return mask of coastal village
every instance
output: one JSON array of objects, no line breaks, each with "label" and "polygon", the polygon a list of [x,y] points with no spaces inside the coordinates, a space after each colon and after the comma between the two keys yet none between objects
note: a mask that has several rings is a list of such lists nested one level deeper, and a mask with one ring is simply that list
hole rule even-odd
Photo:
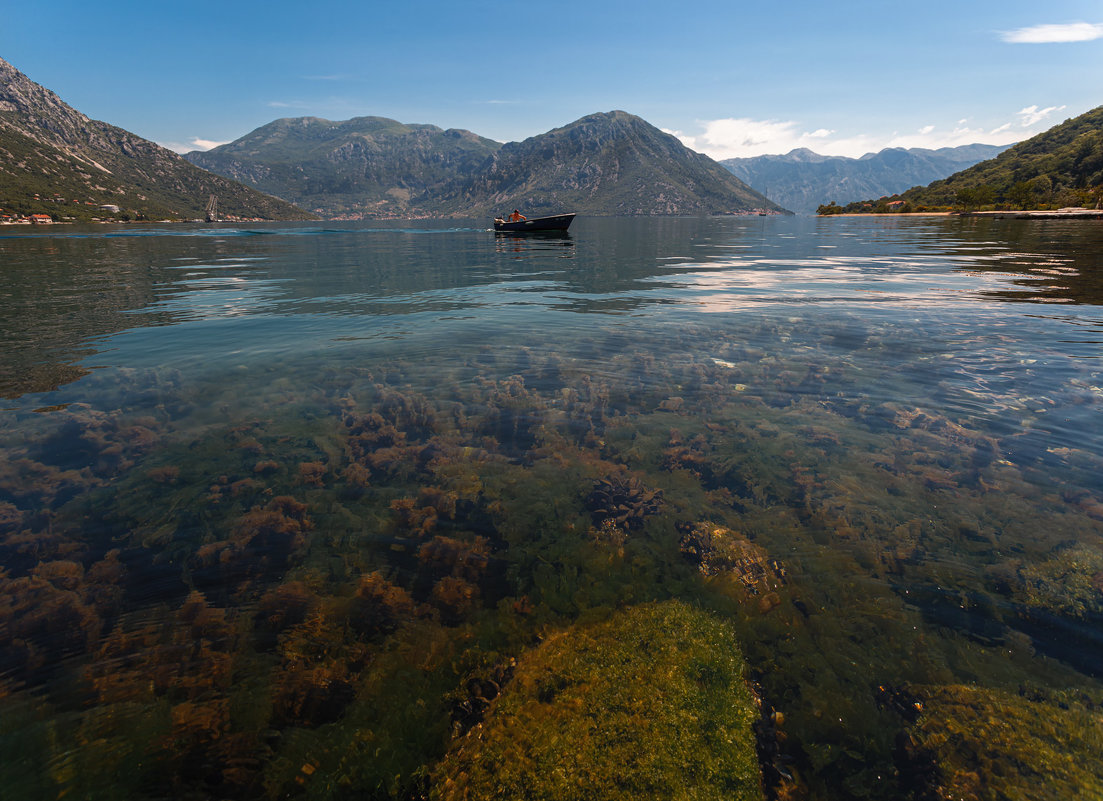
[{"label": "coastal village", "polygon": [[[75,222],[77,218],[63,213],[53,214],[36,213],[26,214],[10,209],[0,208],[0,225],[53,224],[59,222]],[[55,194],[51,197],[45,197],[35,194],[32,198],[36,205],[48,203],[97,207],[94,202],[75,199],[69,200],[59,194]],[[121,210],[118,205],[110,204],[99,204],[98,209],[103,212],[103,217],[92,217],[93,222],[117,222]]]},{"label": "coastal village", "polygon": [[[96,208],[100,215],[89,218],[84,216],[78,217],[61,212],[52,214],[38,213],[24,213],[8,208],[0,208],[0,225],[46,225],[82,222],[102,223],[141,222],[148,220],[136,212],[127,213],[116,204],[97,204],[93,201],[69,200],[59,194],[46,198],[36,194],[32,197],[36,206],[45,203],[54,203],[60,205],[76,205]],[[265,218],[256,217],[248,218],[231,215],[220,215],[217,221],[234,222],[250,222],[261,221]],[[166,219],[157,221],[165,223],[187,221],[178,219]]]},{"label": "coastal village", "polygon": [[29,224],[51,224],[55,221],[49,215],[39,214],[34,214],[25,216],[14,213],[7,213],[0,210],[0,225]]}]

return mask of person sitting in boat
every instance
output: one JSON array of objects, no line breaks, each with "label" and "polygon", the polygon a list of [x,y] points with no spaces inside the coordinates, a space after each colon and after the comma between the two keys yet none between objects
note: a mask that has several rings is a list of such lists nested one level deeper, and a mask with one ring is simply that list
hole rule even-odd
[{"label": "person sitting in boat", "polygon": [[528,219],[523,214],[522,216],[516,208],[509,217],[509,222],[517,222],[522,221]]}]

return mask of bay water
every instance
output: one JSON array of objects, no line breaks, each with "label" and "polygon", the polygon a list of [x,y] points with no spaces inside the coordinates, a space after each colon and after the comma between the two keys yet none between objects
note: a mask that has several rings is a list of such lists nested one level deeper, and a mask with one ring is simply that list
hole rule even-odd
[{"label": "bay water", "polygon": [[509,692],[508,669],[550,636],[635,606],[679,598],[733,628],[763,713],[755,731],[767,792],[777,798],[919,798],[940,788],[979,798],[1023,772],[1024,754],[1048,756],[1040,789],[1101,780],[1082,755],[1100,743],[1103,649],[1103,228],[1095,221],[862,218],[578,219],[567,236],[502,236],[476,221],[0,229],[0,795],[13,798],[418,797],[434,793],[434,764]]}]

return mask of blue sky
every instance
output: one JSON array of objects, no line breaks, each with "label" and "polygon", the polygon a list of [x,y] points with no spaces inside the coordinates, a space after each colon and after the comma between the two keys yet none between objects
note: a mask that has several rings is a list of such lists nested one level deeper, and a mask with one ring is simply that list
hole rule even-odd
[{"label": "blue sky", "polygon": [[564,0],[540,3],[424,0],[296,2],[271,0],[105,2],[0,0],[0,56],[84,113],[181,151],[233,140],[278,117],[315,116],[338,120],[367,114],[470,130],[499,141],[523,140],[594,112],[623,109],[677,135],[691,147],[717,158],[787,152],[800,145],[827,154],[856,156],[891,145],[935,147],[973,142],[1004,143],[1020,140],[1103,103],[1103,4],[1096,0],[1039,3],[1013,0],[791,2]]}]

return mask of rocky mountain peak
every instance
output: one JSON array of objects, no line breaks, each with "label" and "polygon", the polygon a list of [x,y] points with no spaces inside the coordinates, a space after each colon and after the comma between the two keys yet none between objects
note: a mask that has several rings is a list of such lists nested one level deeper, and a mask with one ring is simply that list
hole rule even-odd
[{"label": "rocky mountain peak", "polygon": [[65,103],[56,94],[33,81],[10,64],[0,58],[0,206],[21,213],[46,213],[59,218],[87,219],[93,214],[102,214],[101,207],[127,209],[123,214],[139,217],[195,217],[201,214],[211,193],[218,196],[225,212],[251,216],[301,217],[305,214],[285,203],[196,168],[171,151],[120,128],[94,120]]},{"label": "rocky mountain peak", "polygon": [[[40,135],[60,143],[71,144],[72,139],[88,132],[89,118],[66,104],[53,92],[34,82],[6,61],[0,58],[0,111],[8,112],[23,120],[29,127],[39,129]],[[0,117],[0,125],[5,121]]]}]

